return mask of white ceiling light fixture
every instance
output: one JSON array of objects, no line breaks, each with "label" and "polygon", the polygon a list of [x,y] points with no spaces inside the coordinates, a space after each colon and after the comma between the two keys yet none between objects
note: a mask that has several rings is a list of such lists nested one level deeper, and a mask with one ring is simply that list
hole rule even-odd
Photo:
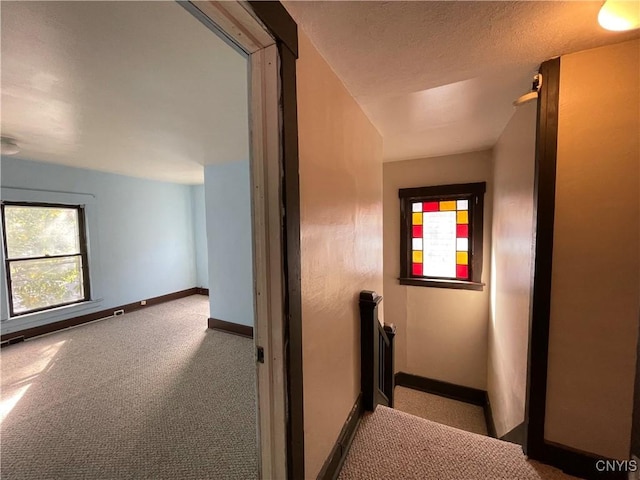
[{"label": "white ceiling light fixture", "polygon": [[636,29],[640,27],[640,1],[636,0],[606,0],[599,12],[598,17],[599,24],[605,29],[613,31],[626,31]]},{"label": "white ceiling light fixture", "polygon": [[531,91],[521,96],[512,103],[515,107],[522,105],[538,98],[538,93],[542,85],[542,74],[536,74],[533,78],[532,86]]},{"label": "white ceiling light fixture", "polygon": [[19,153],[20,149],[15,138],[7,136],[0,136],[1,140],[0,145],[1,146],[0,153],[3,155],[14,155]]}]

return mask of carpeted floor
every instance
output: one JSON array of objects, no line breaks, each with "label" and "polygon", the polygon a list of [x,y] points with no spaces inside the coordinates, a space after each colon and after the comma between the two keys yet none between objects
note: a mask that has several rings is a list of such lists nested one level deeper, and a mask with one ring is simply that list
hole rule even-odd
[{"label": "carpeted floor", "polygon": [[339,477],[340,480],[459,480],[567,480],[572,478],[553,468],[527,461],[520,446],[488,437],[464,431],[417,417],[394,409],[378,406],[374,413],[365,415],[361,422]]},{"label": "carpeted floor", "polygon": [[[397,386],[394,391],[394,408],[403,412],[434,422],[481,435],[487,435],[486,421],[482,407],[434,395],[408,388]],[[568,480],[577,478],[565,474],[561,471],[550,466],[534,461],[527,460],[528,464],[535,469],[540,479],[549,480]]]},{"label": "carpeted floor", "polygon": [[257,459],[254,352],[252,340],[206,329],[208,310],[208,298],[197,295],[42,337],[1,349],[1,479],[61,479],[257,479]]},{"label": "carpeted floor", "polygon": [[439,423],[482,435],[487,435],[486,421],[482,407],[404,387],[396,386],[394,392],[394,408],[401,411],[429,420]]}]

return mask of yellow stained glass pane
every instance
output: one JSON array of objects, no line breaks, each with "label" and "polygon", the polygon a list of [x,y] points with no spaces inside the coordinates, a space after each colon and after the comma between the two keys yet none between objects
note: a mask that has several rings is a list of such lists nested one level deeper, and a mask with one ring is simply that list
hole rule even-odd
[{"label": "yellow stained glass pane", "polygon": [[423,214],[421,213],[413,213],[412,216],[412,224],[415,225],[422,225]]},{"label": "yellow stained glass pane", "polygon": [[468,211],[457,211],[457,224],[468,224]]},{"label": "yellow stained glass pane", "polygon": [[456,209],[456,201],[440,201],[440,211],[455,211]]},{"label": "yellow stained glass pane", "polygon": [[456,264],[461,265],[467,265],[468,263],[468,252],[462,252],[458,251],[457,253],[456,251]]},{"label": "yellow stained glass pane", "polygon": [[423,252],[421,251],[413,251],[412,254],[412,262],[415,263],[422,263],[423,261]]}]

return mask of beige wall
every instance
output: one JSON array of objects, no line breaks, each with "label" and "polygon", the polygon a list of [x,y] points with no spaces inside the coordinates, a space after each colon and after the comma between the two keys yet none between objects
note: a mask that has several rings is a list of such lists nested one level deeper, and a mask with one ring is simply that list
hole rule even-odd
[{"label": "beige wall", "polygon": [[561,57],[557,182],[553,261],[547,404],[545,439],[581,450],[610,457],[627,458],[629,449],[640,297],[640,237],[639,167],[640,161],[640,42],[636,40]]},{"label": "beige wall", "polygon": [[351,96],[302,31],[299,30],[299,59],[297,63],[298,119],[300,159],[302,301],[305,449],[306,478],[315,478],[337,439],[343,425],[360,392],[360,337],[358,295],[361,290],[375,290],[382,295],[382,139]]},{"label": "beige wall", "polygon": [[489,305],[489,289],[487,285],[482,292],[428,287],[398,285],[400,248],[400,207],[397,189],[436,185],[487,181],[487,192],[485,196],[483,282],[489,283],[492,196],[491,175],[491,150],[464,154],[407,161],[385,163],[383,168],[384,190],[384,300],[385,322],[397,324],[396,347],[396,370],[461,385],[482,389],[486,389],[487,332]]},{"label": "beige wall", "polygon": [[493,184],[493,204],[491,294],[488,352],[487,387],[497,434],[503,436],[524,421],[526,386],[530,299],[532,283],[533,213],[533,196],[537,102],[531,102],[518,108],[503,132],[494,149]]}]

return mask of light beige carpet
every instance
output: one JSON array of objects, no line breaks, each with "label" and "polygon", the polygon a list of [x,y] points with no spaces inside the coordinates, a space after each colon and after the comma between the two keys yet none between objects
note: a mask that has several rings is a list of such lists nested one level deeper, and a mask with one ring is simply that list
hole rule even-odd
[{"label": "light beige carpet", "polygon": [[482,407],[404,387],[396,386],[394,392],[394,408],[401,411],[432,421],[482,435],[487,435],[486,421]]},{"label": "light beige carpet", "polygon": [[339,478],[343,480],[460,480],[563,480],[571,478],[554,469],[533,465],[526,460],[519,445],[468,432],[430,421],[396,410],[379,406],[374,413],[365,415],[361,422]]},{"label": "light beige carpet", "polygon": [[49,335],[4,348],[0,354],[2,422],[1,429],[0,475],[2,479],[243,479],[257,478],[257,462],[254,353],[252,340],[207,329],[208,298],[197,295]]}]

